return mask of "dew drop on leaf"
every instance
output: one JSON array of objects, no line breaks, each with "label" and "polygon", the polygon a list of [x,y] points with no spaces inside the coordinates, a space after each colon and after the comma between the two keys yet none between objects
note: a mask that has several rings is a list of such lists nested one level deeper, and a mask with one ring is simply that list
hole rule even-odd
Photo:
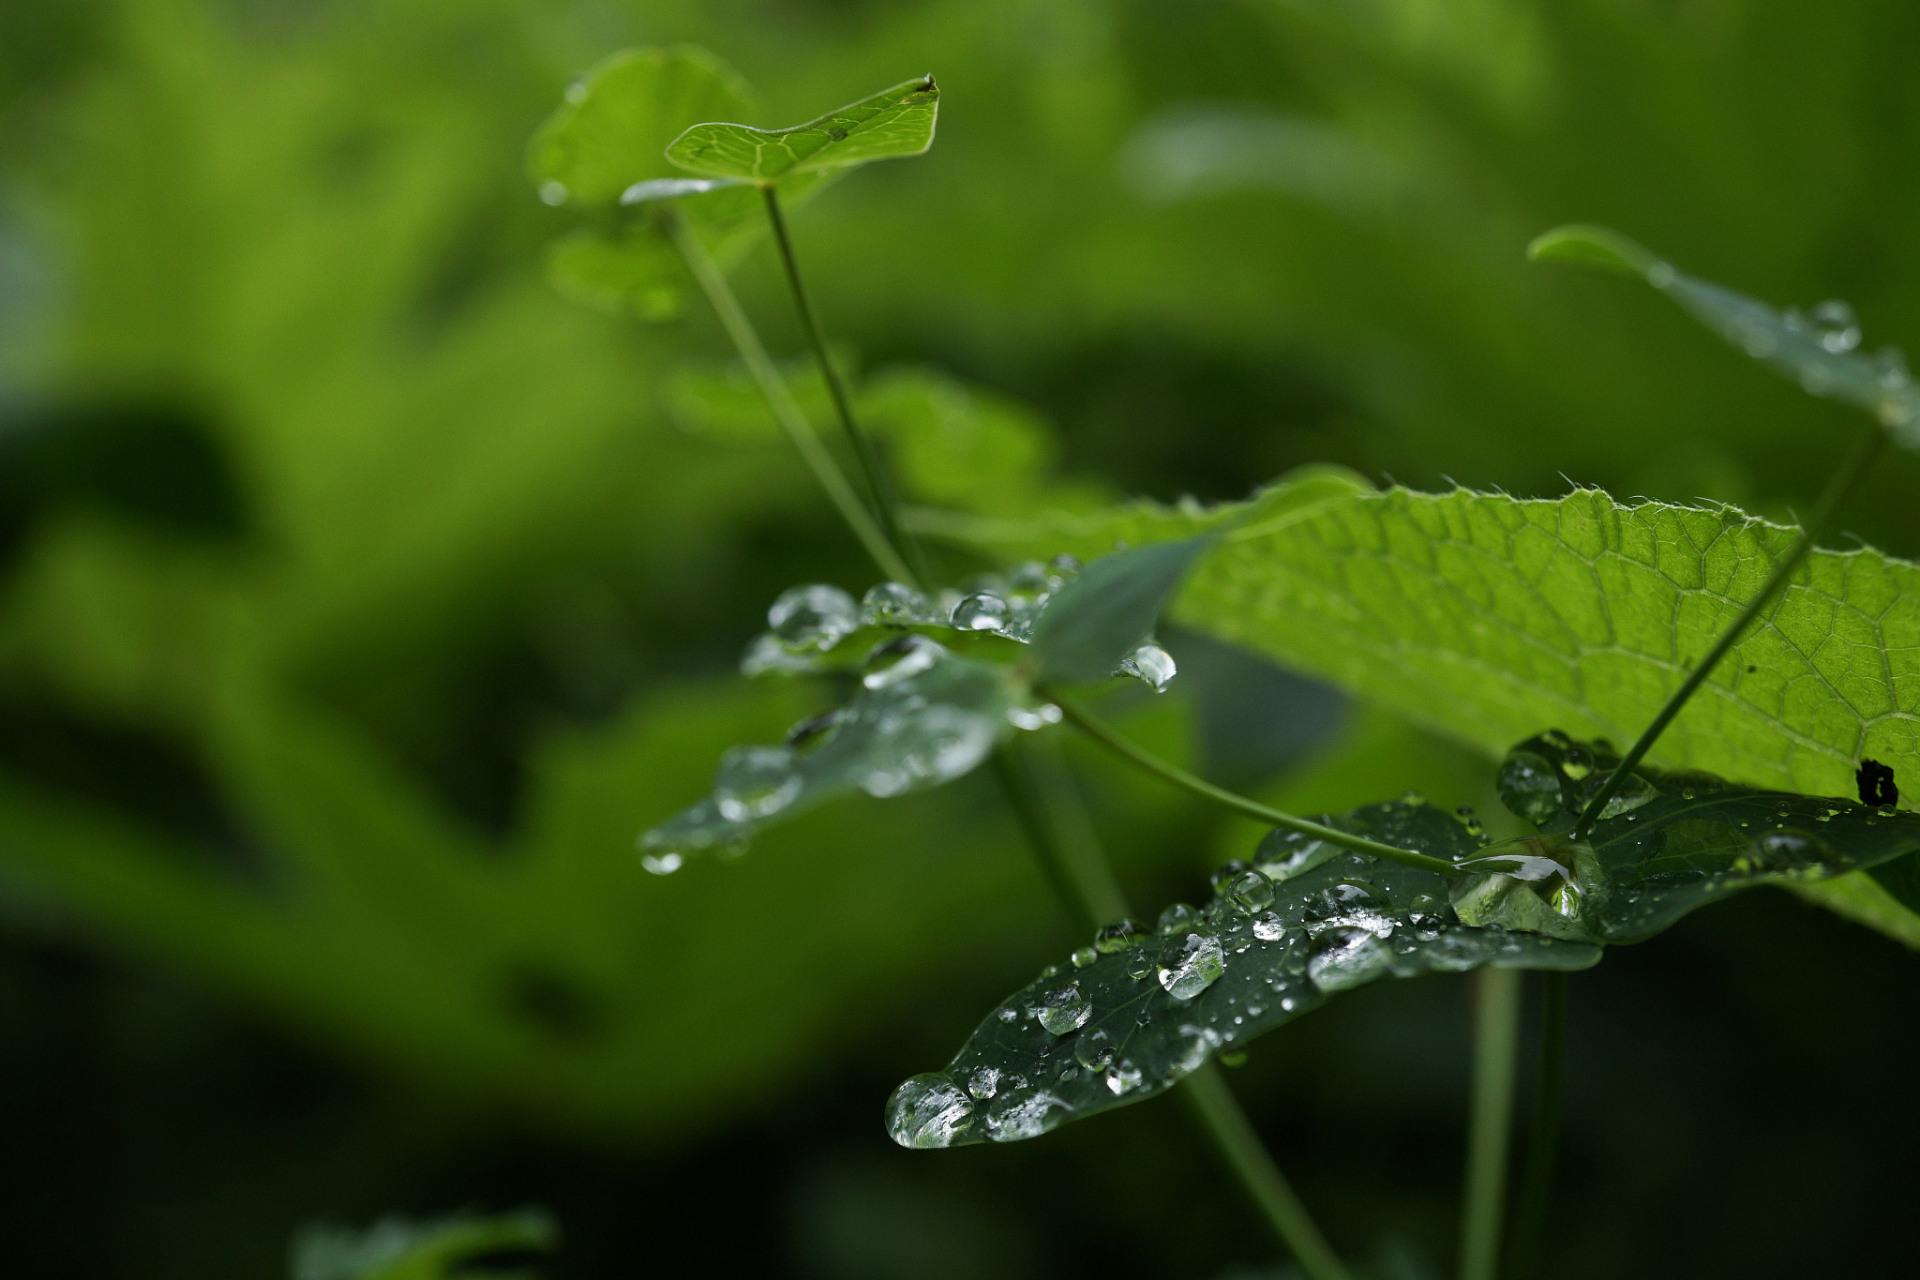
[{"label": "dew drop on leaf", "polygon": [[812,584],[791,588],[778,597],[768,612],[769,629],[783,646],[795,652],[828,650],[859,626],[859,613],[854,601],[845,591],[827,584]]},{"label": "dew drop on leaf", "polygon": [[898,1145],[909,1148],[945,1148],[971,1127],[975,1109],[966,1094],[943,1075],[930,1073],[912,1077],[896,1089],[886,1108],[888,1133]]},{"label": "dew drop on leaf", "polygon": [[1190,932],[1179,940],[1168,944],[1163,952],[1157,975],[1161,987],[1177,1000],[1188,1000],[1201,993],[1225,972],[1225,958],[1219,938],[1208,932]]},{"label": "dew drop on leaf", "polygon": [[919,635],[908,634],[894,637],[875,646],[863,661],[862,683],[866,689],[884,689],[931,669],[945,652],[938,644]]},{"label": "dew drop on leaf", "polygon": [[1132,919],[1122,919],[1100,928],[1096,934],[1094,945],[1096,950],[1103,954],[1112,954],[1137,945],[1145,935],[1144,929]]},{"label": "dew drop on leaf", "polygon": [[1236,910],[1248,916],[1264,910],[1272,904],[1275,896],[1273,883],[1257,870],[1247,870],[1233,880],[1226,890],[1226,897]]},{"label": "dew drop on leaf", "polygon": [[1638,773],[1629,773],[1622,778],[1616,790],[1603,806],[1598,816],[1602,820],[1619,816],[1643,805],[1654,799],[1659,793],[1652,783]]},{"label": "dew drop on leaf", "polygon": [[679,870],[684,864],[684,856],[677,852],[668,852],[657,855],[643,855],[641,860],[643,868],[650,873],[657,875],[670,875]]},{"label": "dew drop on leaf", "polygon": [[1083,995],[1076,984],[1068,984],[1047,992],[1039,1004],[1029,1009],[1048,1032],[1056,1036],[1064,1035],[1079,1028],[1087,1022],[1092,1012],[1092,1002]]},{"label": "dew drop on leaf", "polygon": [[862,598],[861,612],[867,625],[886,626],[904,626],[932,620],[932,605],[924,594],[913,588],[897,582],[883,582],[869,589]]},{"label": "dew drop on leaf", "polygon": [[1098,960],[1098,953],[1092,945],[1076,949],[1071,956],[1072,963],[1077,968],[1083,969],[1092,966]]},{"label": "dew drop on leaf", "polygon": [[721,816],[731,822],[745,822],[767,817],[779,812],[799,796],[804,783],[796,770],[797,754],[791,747],[750,745],[732,748],[723,756],[715,775],[713,797]]},{"label": "dew drop on leaf", "polygon": [[1177,902],[1166,907],[1158,918],[1157,931],[1162,934],[1171,934],[1191,927],[1200,921],[1201,913],[1188,904]]},{"label": "dew drop on leaf", "polygon": [[1544,757],[1532,751],[1516,750],[1507,755],[1498,773],[1496,787],[1502,801],[1511,812],[1537,825],[1544,824],[1560,813],[1564,799],[1562,781],[1558,770]]},{"label": "dew drop on leaf", "polygon": [[952,609],[951,624],[961,631],[993,632],[1005,630],[1011,620],[1011,609],[1006,600],[991,592],[977,592],[961,599]]},{"label": "dew drop on leaf", "polygon": [[1255,919],[1252,925],[1252,932],[1257,939],[1264,942],[1277,941],[1285,935],[1286,927],[1284,920],[1277,912],[1269,911]]},{"label": "dew drop on leaf", "polygon": [[1141,679],[1158,691],[1164,691],[1177,674],[1177,666],[1173,658],[1166,650],[1155,644],[1143,644],[1135,649],[1121,664],[1121,671]]},{"label": "dew drop on leaf", "polygon": [[1110,1036],[1104,1029],[1091,1029],[1082,1032],[1076,1039],[1074,1045],[1074,1057],[1081,1066],[1090,1071],[1104,1070],[1112,1061],[1113,1049]]},{"label": "dew drop on leaf", "polygon": [[989,1100],[997,1093],[1001,1072],[993,1066],[982,1066],[975,1069],[971,1074],[968,1081],[968,1092],[977,1100]]}]

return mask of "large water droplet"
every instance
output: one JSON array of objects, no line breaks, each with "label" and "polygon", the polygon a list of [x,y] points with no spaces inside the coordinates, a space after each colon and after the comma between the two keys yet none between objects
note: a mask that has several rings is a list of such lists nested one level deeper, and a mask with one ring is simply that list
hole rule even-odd
[{"label": "large water droplet", "polygon": [[720,815],[732,823],[747,822],[773,815],[788,806],[800,795],[803,784],[797,769],[797,752],[786,746],[741,746],[730,749],[723,757],[715,774],[713,798]]},{"label": "large water droplet", "polygon": [[1109,1070],[1105,1077],[1105,1083],[1110,1092],[1117,1096],[1122,1096],[1139,1086],[1143,1078],[1143,1071],[1130,1060],[1124,1059]]},{"label": "large water droplet", "polygon": [[1087,1022],[1092,1012],[1092,1002],[1080,992],[1077,984],[1068,984],[1046,992],[1039,1004],[1031,1006],[1029,1010],[1047,1031],[1056,1036],[1064,1035],[1079,1028]]},{"label": "large water droplet", "polygon": [[1111,1038],[1104,1029],[1090,1029],[1081,1032],[1074,1042],[1074,1056],[1081,1066],[1090,1071],[1104,1070],[1112,1061],[1114,1052]]},{"label": "large water droplet", "polygon": [[827,584],[812,584],[792,588],[782,594],[768,610],[768,623],[772,632],[782,645],[793,651],[828,650],[859,626],[859,614],[853,600],[845,591]]},{"label": "large water droplet", "polygon": [[1090,967],[1097,962],[1099,954],[1093,946],[1086,946],[1076,949],[1071,955],[1071,961],[1075,968],[1084,969]]},{"label": "large water droplet", "polygon": [[932,704],[901,713],[890,709],[875,734],[884,740],[870,752],[858,784],[870,794],[882,798],[899,795],[918,786],[949,781],[971,771],[990,752],[998,736],[998,719],[956,705]]},{"label": "large water droplet", "polygon": [[1208,987],[1224,973],[1225,959],[1219,939],[1211,933],[1189,932],[1180,941],[1168,943],[1163,951],[1157,975],[1160,984],[1173,998],[1184,1000],[1193,998]]},{"label": "large water droplet", "polygon": [[1005,630],[1011,620],[1011,608],[1004,599],[990,592],[977,592],[964,598],[952,609],[951,624],[959,630],[992,632]]},{"label": "large water droplet", "polygon": [[1269,911],[1255,919],[1252,925],[1252,932],[1257,939],[1264,942],[1276,941],[1284,937],[1287,928],[1283,919],[1277,912]]},{"label": "large water droplet", "polygon": [[1831,299],[1818,304],[1813,310],[1811,316],[1814,334],[1822,348],[1833,354],[1842,354],[1854,350],[1861,341],[1862,333],[1853,309],[1843,300]]},{"label": "large water droplet", "polygon": [[1652,783],[1638,773],[1629,773],[1622,778],[1616,790],[1603,806],[1598,816],[1602,820],[1615,817],[1644,805],[1657,797],[1659,793]]},{"label": "large water droplet", "polygon": [[1158,691],[1164,691],[1177,674],[1177,666],[1173,658],[1165,649],[1153,644],[1144,644],[1135,649],[1121,664],[1120,670],[1141,679]]},{"label": "large water droplet", "polygon": [[862,598],[861,609],[865,619],[871,625],[888,626],[904,626],[929,620],[932,609],[931,603],[923,593],[909,586],[895,582],[883,582],[869,589]]},{"label": "large water droplet", "polygon": [[1328,932],[1322,939],[1318,948],[1308,961],[1307,976],[1320,989],[1331,992],[1359,986],[1371,981],[1389,968],[1392,961],[1391,949],[1372,932],[1359,928],[1340,928]]},{"label": "large water droplet", "polygon": [[980,1066],[971,1073],[968,1082],[968,1090],[972,1097],[982,1101],[989,1100],[994,1097],[998,1089],[1001,1073],[997,1068],[990,1066]]},{"label": "large water droplet", "polygon": [[973,1121],[974,1108],[964,1092],[943,1075],[929,1073],[912,1077],[896,1089],[887,1106],[887,1126],[889,1134],[897,1144],[909,1148],[944,1148],[966,1133]]},{"label": "large water droplet", "polygon": [[933,668],[947,652],[936,643],[922,636],[909,634],[892,637],[876,646],[863,661],[862,684],[870,690],[890,687]]},{"label": "large water droplet", "polygon": [[1007,1090],[991,1104],[987,1120],[988,1136],[998,1142],[1021,1140],[1038,1136],[1058,1126],[1062,1117],[1058,1114],[1072,1109],[1064,1101],[1041,1088],[1031,1092],[1023,1090]]},{"label": "large water droplet", "polygon": [[1260,871],[1271,880],[1284,881],[1304,873],[1330,860],[1340,852],[1338,847],[1315,837],[1277,827],[1263,837],[1255,852],[1255,860]]},{"label": "large water droplet", "polygon": [[1515,749],[1503,762],[1496,780],[1496,787],[1502,801],[1511,812],[1537,825],[1545,824],[1561,813],[1564,798],[1562,781],[1558,771],[1550,761],[1534,752]]},{"label": "large water droplet", "polygon": [[1142,926],[1130,919],[1123,919],[1101,927],[1097,932],[1094,944],[1097,951],[1104,954],[1112,954],[1138,945],[1146,935]]},{"label": "large water droplet", "polygon": [[1226,889],[1227,900],[1241,913],[1251,915],[1264,910],[1272,904],[1275,896],[1273,883],[1258,871],[1248,870],[1234,879]]}]

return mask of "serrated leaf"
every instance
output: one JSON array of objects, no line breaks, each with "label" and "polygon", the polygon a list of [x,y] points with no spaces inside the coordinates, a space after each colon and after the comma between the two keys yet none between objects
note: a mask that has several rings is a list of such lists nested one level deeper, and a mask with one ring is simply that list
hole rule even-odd
[{"label": "serrated leaf", "polygon": [[[1013,521],[948,518],[939,527],[948,535],[1011,560],[1046,547],[1093,557],[1121,538],[1135,544],[1177,539],[1240,518],[1175,599],[1173,617],[1346,687],[1384,708],[1497,756],[1544,725],[1559,724],[1578,736],[1626,741],[1637,734],[1791,547],[1797,532],[1726,507],[1707,509],[1652,502],[1622,504],[1591,488],[1549,501],[1461,491],[1438,495],[1364,490],[1317,474],[1270,489],[1254,502],[1200,511],[1138,503],[1096,516]],[[1720,666],[1654,750],[1660,766],[1703,769],[1737,781],[1810,794],[1848,795],[1861,757],[1883,760],[1906,782],[1920,775],[1920,566],[1864,548],[1814,551],[1780,599]],[[1892,933],[1920,937],[1918,919]]]},{"label": "serrated leaf", "polygon": [[[1213,1055],[1290,1021],[1339,992],[1386,978],[1498,966],[1579,970],[1599,959],[1594,946],[1462,924],[1448,907],[1449,880],[1277,831],[1262,844],[1254,868],[1223,873],[1215,898],[1203,912],[1176,905],[1153,931],[1103,930],[1099,944],[1052,968],[989,1014],[945,1071],[907,1080],[888,1103],[888,1132],[904,1147],[938,1147],[1034,1137],[1060,1124],[1141,1100],[1169,1088]],[[1452,861],[1475,853],[1483,839],[1458,818],[1424,803],[1395,803],[1365,807],[1331,821],[1345,829]]]},{"label": "serrated leaf", "polygon": [[566,100],[543,125],[529,145],[528,174],[549,204],[612,205],[634,186],[655,178],[684,181],[665,157],[665,149],[692,121],[745,116],[752,112],[750,91],[736,73],[704,50],[683,46],[617,52],[595,66],[568,90]]},{"label": "serrated leaf", "polygon": [[1807,393],[1851,404],[1873,413],[1903,447],[1920,450],[1920,388],[1914,385],[1901,354],[1891,347],[1870,355],[1860,352],[1861,331],[1850,307],[1836,300],[1820,303],[1809,316],[1791,307],[1784,312],[1724,286],[1689,276],[1627,237],[1603,227],[1574,224],[1544,233],[1529,245],[1530,258],[1575,262],[1639,276],[1746,354],[1797,380]]},{"label": "serrated leaf", "polygon": [[862,691],[850,703],[819,722],[798,726],[786,745],[736,747],[721,759],[711,796],[643,835],[651,869],[667,873],[679,867],[686,853],[739,845],[768,823],[787,820],[824,802],[856,791],[889,798],[954,780],[973,770],[1015,726],[1010,716],[1022,707],[1022,690],[1006,666],[964,659],[921,637],[909,637],[885,668],[869,670]]},{"label": "serrated leaf", "polygon": [[1147,640],[1163,606],[1197,557],[1213,543],[1210,534],[1114,554],[1096,561],[1056,592],[1033,627],[1032,641],[1041,681],[1073,685],[1106,679],[1118,665]]},{"label": "serrated leaf", "polygon": [[1503,761],[1497,780],[1503,804],[1541,828],[1542,834],[1485,849],[1483,860],[1509,853],[1520,859],[1545,858],[1572,872],[1571,879],[1557,873],[1526,879],[1498,875],[1455,888],[1454,908],[1465,921],[1543,932],[1568,939],[1614,944],[1642,941],[1669,926],[1686,913],[1744,887],[1814,883],[1854,872],[1900,867],[1902,876],[1920,846],[1920,815],[1830,798],[1737,786],[1708,773],[1639,769],[1615,794],[1583,843],[1575,843],[1570,833],[1585,804],[1620,760],[1612,748],[1551,732],[1521,742]]},{"label": "serrated leaf", "polygon": [[507,1251],[549,1250],[557,1243],[558,1229],[549,1215],[537,1209],[489,1217],[458,1216],[420,1223],[396,1216],[383,1219],[363,1231],[320,1224],[306,1228],[296,1237],[292,1251],[291,1280],[443,1280],[455,1273],[478,1280],[506,1280],[526,1273],[493,1269],[475,1270],[463,1265],[485,1254]]},{"label": "serrated leaf", "polygon": [[876,160],[922,154],[932,143],[937,117],[938,89],[930,75],[894,86],[801,125],[775,131],[726,122],[701,123],[689,128],[667,147],[667,159],[687,171],[715,178],[731,178],[768,186],[791,173],[850,167]]}]

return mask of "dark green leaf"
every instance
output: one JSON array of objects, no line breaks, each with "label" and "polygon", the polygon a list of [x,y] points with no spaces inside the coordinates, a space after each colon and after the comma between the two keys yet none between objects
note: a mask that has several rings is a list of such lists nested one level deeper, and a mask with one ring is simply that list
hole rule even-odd
[{"label": "dark green leaf", "polygon": [[1041,681],[1071,685],[1104,680],[1148,638],[1160,611],[1195,559],[1212,544],[1211,534],[1114,554],[1095,561],[1054,595],[1033,628],[1032,639]]},{"label": "dark green leaf", "polygon": [[685,170],[710,177],[769,185],[792,173],[848,167],[876,160],[920,154],[931,146],[937,118],[938,90],[931,76],[900,84],[795,127],[773,130],[720,122],[698,124],[684,131],[667,149],[667,158]]},{"label": "dark green leaf", "polygon": [[421,1223],[391,1216],[362,1231],[322,1225],[306,1228],[294,1241],[290,1280],[443,1280],[459,1268],[459,1274],[477,1280],[506,1280],[511,1273],[490,1269],[477,1271],[462,1265],[482,1255],[504,1251],[549,1250],[556,1244],[559,1231],[549,1215],[535,1209],[485,1218],[460,1216]]},{"label": "dark green leaf", "polygon": [[1920,449],[1920,388],[1915,388],[1901,353],[1889,347],[1871,355],[1858,352],[1862,334],[1851,307],[1834,299],[1819,304],[1809,316],[1791,308],[1784,312],[1720,285],[1688,276],[1627,237],[1603,227],[1575,225],[1547,232],[1530,244],[1529,255],[1536,259],[1578,262],[1641,277],[1744,353],[1797,380],[1807,393],[1841,401],[1873,412],[1905,448]]},{"label": "dark green leaf", "polygon": [[[1067,964],[1051,967],[987,1017],[944,1072],[914,1077],[889,1102],[888,1131],[903,1146],[933,1147],[1019,1139],[1164,1091],[1208,1059],[1321,1005],[1331,994],[1386,978],[1483,967],[1579,969],[1599,959],[1595,946],[1461,923],[1448,906],[1448,878],[1372,859],[1289,833],[1273,832],[1261,845],[1253,868],[1229,868],[1216,877],[1217,894],[1204,912],[1176,904],[1152,931],[1111,926]],[[1473,854],[1483,842],[1477,828],[1422,801],[1373,805],[1329,821],[1357,833],[1453,861]]]}]

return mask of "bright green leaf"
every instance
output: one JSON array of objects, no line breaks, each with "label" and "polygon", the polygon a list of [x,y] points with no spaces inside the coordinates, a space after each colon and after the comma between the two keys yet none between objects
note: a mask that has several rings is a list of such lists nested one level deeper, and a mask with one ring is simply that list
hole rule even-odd
[{"label": "bright green leaf", "polygon": [[703,49],[684,47],[631,49],[607,57],[567,90],[566,101],[537,132],[529,149],[528,174],[549,204],[611,205],[632,187],[652,179],[681,180],[663,153],[691,121],[745,116],[752,111],[750,93],[741,78]]},{"label": "bright green leaf", "polygon": [[1032,640],[1041,680],[1070,685],[1101,681],[1146,642],[1164,604],[1194,562],[1214,541],[1209,535],[1114,554],[1097,560],[1055,594],[1033,627]]},{"label": "bright green leaf", "polygon": [[[1387,863],[1288,833],[1274,832],[1261,845],[1253,867],[1229,867],[1216,877],[1216,896],[1202,912],[1181,904],[1168,908],[1153,931],[1117,922],[1064,965],[1054,965],[988,1015],[945,1071],[915,1077],[901,1086],[888,1105],[888,1132],[904,1147],[935,1147],[1030,1138],[1056,1126],[1163,1092],[1210,1058],[1323,1004],[1330,995],[1384,978],[1498,967],[1580,969],[1599,959],[1595,946],[1462,924],[1447,906],[1448,878]],[[1479,832],[1452,815],[1423,803],[1375,804],[1330,821],[1353,832],[1453,861],[1473,854],[1483,842]]]},{"label": "bright green leaf", "polygon": [[550,1216],[536,1209],[484,1218],[461,1216],[419,1223],[398,1217],[385,1218],[363,1231],[322,1225],[308,1227],[296,1237],[292,1253],[291,1280],[447,1280],[455,1274],[475,1280],[507,1280],[527,1273],[473,1269],[465,1264],[483,1255],[504,1251],[545,1251],[557,1244],[558,1229]]},{"label": "bright green leaf", "polygon": [[[1559,724],[1581,737],[1631,741],[1790,548],[1797,532],[1726,508],[1702,509],[1648,501],[1624,505],[1593,489],[1542,501],[1460,490],[1441,495],[1365,491],[1318,472],[1267,491],[1252,503],[1200,511],[1133,503],[1098,516],[1013,520],[944,519],[942,531],[1009,559],[1061,548],[1090,558],[1124,539],[1133,545],[1177,539],[1240,518],[1175,599],[1174,617],[1334,682],[1405,718],[1497,755],[1545,725]],[[1720,666],[1654,750],[1654,762],[1782,790],[1846,796],[1863,756],[1887,762],[1908,785],[1920,770],[1920,565],[1864,549],[1814,551],[1778,601]]]},{"label": "bright green leaf", "polygon": [[897,85],[802,125],[772,131],[734,123],[702,123],[689,128],[667,147],[667,158],[687,171],[711,177],[738,179],[764,185],[774,183],[790,173],[849,167],[876,160],[922,154],[933,143],[939,92],[931,75]]},{"label": "bright green leaf", "polygon": [[1627,237],[1602,227],[1575,225],[1548,231],[1530,244],[1530,258],[1578,262],[1641,277],[1744,353],[1797,380],[1806,392],[1872,411],[1905,448],[1920,450],[1920,387],[1915,387],[1900,352],[1889,347],[1871,355],[1858,352],[1862,334],[1851,307],[1834,299],[1820,304],[1808,315],[1790,307],[1785,313],[1721,285],[1688,276]]}]

